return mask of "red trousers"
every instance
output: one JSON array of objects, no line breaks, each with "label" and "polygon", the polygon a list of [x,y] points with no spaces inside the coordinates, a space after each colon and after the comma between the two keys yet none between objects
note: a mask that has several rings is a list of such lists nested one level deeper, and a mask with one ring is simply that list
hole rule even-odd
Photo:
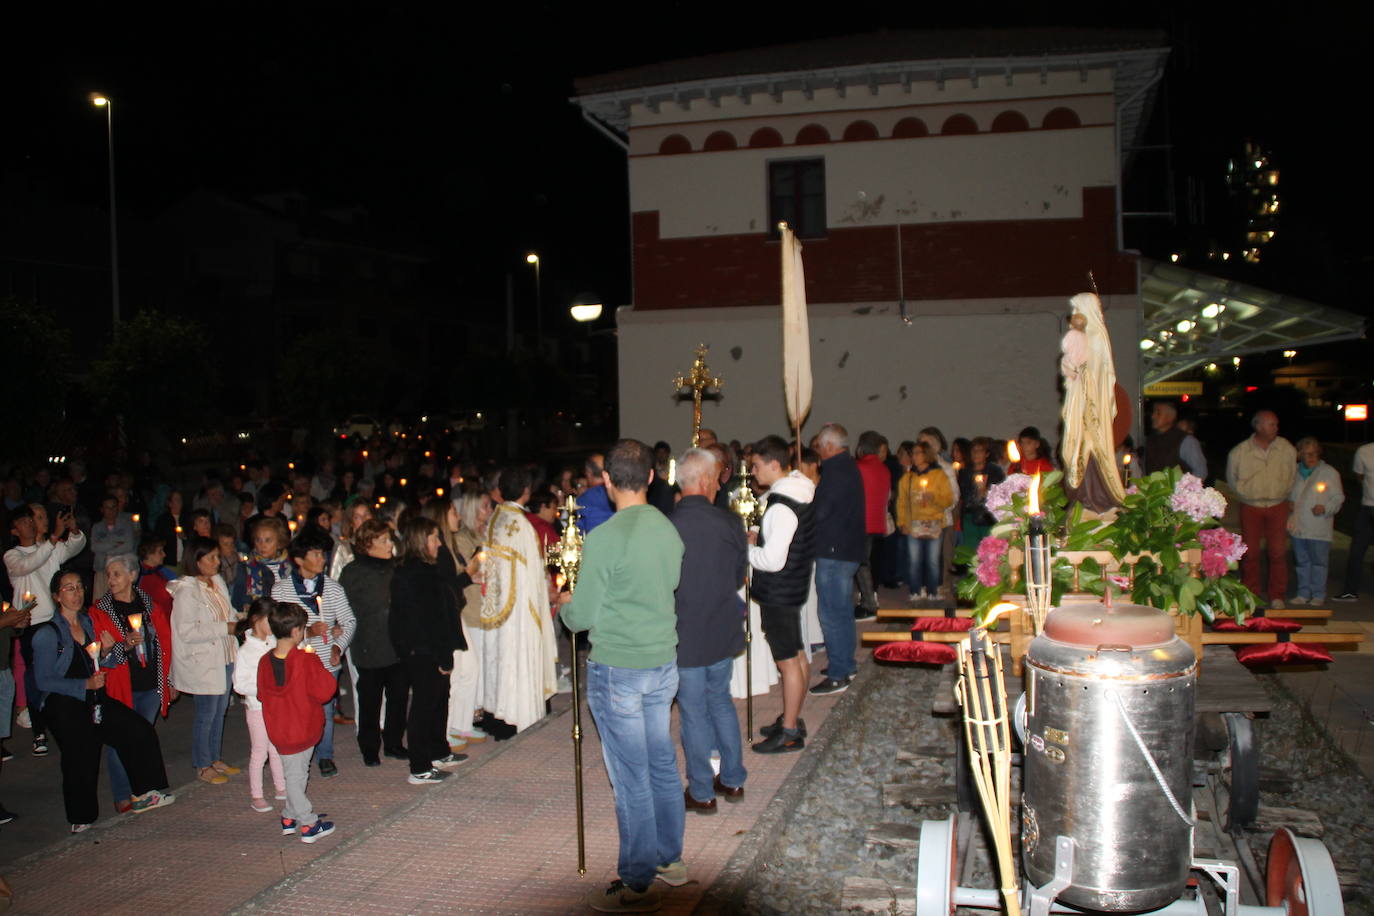
[{"label": "red trousers", "polygon": [[1262,508],[1241,504],[1240,511],[1242,537],[1247,549],[1241,560],[1242,583],[1262,599],[1267,596],[1260,586],[1260,551],[1261,541],[1265,542],[1269,568],[1267,600],[1285,600],[1288,582],[1287,557],[1286,558],[1288,506],[1285,502],[1271,507]]}]

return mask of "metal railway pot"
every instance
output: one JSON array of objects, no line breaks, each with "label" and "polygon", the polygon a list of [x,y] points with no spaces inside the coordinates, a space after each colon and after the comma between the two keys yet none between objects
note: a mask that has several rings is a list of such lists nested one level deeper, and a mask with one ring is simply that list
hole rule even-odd
[{"label": "metal railway pot", "polygon": [[1055,895],[1065,904],[1103,911],[1137,911],[1162,907],[1179,897],[1188,881],[1192,855],[1192,823],[1190,817],[1192,738],[1197,669],[1194,653],[1175,633],[1171,617],[1158,609],[1128,604],[1105,605],[1095,601],[1064,604],[1050,612],[1043,632],[1031,642],[1026,658],[1027,684],[1022,851],[1026,876],[1035,887],[1056,882],[1056,837],[1074,840],[1071,882]]}]

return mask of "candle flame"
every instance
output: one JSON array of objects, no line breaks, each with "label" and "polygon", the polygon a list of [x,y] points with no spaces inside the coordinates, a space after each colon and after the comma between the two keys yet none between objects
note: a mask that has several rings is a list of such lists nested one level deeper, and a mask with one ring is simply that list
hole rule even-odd
[{"label": "candle flame", "polygon": [[1015,440],[1009,440],[1007,444],[1007,452],[1008,456],[1012,462],[1021,462],[1021,456]]},{"label": "candle flame", "polygon": [[135,512],[132,516],[132,521],[138,524],[141,520],[141,515]]},{"label": "candle flame", "polygon": [[1326,488],[1326,484],[1323,482],[1317,482],[1316,489],[1319,494],[1325,492]]},{"label": "candle flame", "polygon": [[1122,458],[1122,462],[1123,466],[1129,466],[1131,463],[1133,458],[1132,454],[1128,452],[1124,454]]},{"label": "candle flame", "polygon": [[128,619],[131,627],[136,631],[141,630],[142,618],[142,614],[131,614]]},{"label": "candle flame", "polygon": [[1008,613],[1017,609],[1018,605],[1011,602],[1001,602],[991,608],[988,615],[983,622],[983,628],[986,629],[1000,617]]},{"label": "candle flame", "polygon": [[1028,492],[1028,512],[1033,515],[1040,513],[1039,500],[1040,478],[1040,473],[1036,472],[1033,476]]},{"label": "candle flame", "polygon": [[985,482],[986,478],[984,474],[977,474],[974,479],[976,484],[981,485]]},{"label": "candle flame", "polygon": [[177,525],[175,528],[175,533],[179,535],[183,533],[183,529],[181,525]]},{"label": "candle flame", "polygon": [[378,499],[378,504],[381,505],[387,503],[387,496],[380,496]]},{"label": "candle flame", "polygon": [[555,579],[556,586],[560,589],[564,587],[567,581],[567,576],[560,572]]},{"label": "candle flame", "polygon": [[314,650],[313,646],[308,643],[306,643],[301,647],[304,652],[313,654]]},{"label": "candle flame", "polygon": [[361,455],[363,458],[367,458],[369,454],[368,450],[363,450],[361,451]]},{"label": "candle flame", "polygon": [[34,599],[34,595],[30,592],[26,591],[23,596],[24,600],[26,604],[30,602]]},{"label": "candle flame", "polygon": [[443,497],[445,493],[445,489],[441,487],[437,487],[435,491],[436,497]]},{"label": "candle flame", "polygon": [[293,470],[295,469],[295,463],[293,462],[288,462],[288,469]]},{"label": "candle flame", "polygon": [[291,532],[296,532],[298,524],[294,519],[289,521],[288,522],[288,527]]},{"label": "candle flame", "polygon": [[957,472],[962,469],[962,462],[958,461],[953,461],[953,469]]},{"label": "candle flame", "polygon": [[408,482],[407,478],[403,477],[399,479],[399,483],[402,487],[406,486]]},{"label": "candle flame", "polygon": [[93,661],[97,661],[99,656],[100,644],[97,642],[93,642],[86,646],[86,650],[91,657]]}]

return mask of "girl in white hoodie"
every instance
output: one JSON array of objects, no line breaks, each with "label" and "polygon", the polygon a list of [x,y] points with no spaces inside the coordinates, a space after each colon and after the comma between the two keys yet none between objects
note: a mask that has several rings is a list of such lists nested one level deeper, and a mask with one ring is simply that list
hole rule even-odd
[{"label": "girl in white hoodie", "polygon": [[260,597],[253,601],[242,624],[243,642],[238,649],[234,669],[234,690],[245,698],[247,722],[251,740],[251,750],[248,772],[251,796],[251,807],[257,812],[268,812],[274,810],[263,795],[262,769],[264,762],[269,762],[278,801],[286,797],[284,776],[281,758],[269,739],[263,719],[263,707],[257,696],[258,689],[257,678],[260,659],[277,644],[271,632],[268,615],[276,603],[272,598]]}]

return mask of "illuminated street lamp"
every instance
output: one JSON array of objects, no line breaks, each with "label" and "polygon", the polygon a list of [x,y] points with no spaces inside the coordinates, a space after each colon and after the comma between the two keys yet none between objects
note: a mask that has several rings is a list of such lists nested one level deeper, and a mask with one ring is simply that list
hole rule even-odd
[{"label": "illuminated street lamp", "polygon": [[526,262],[534,266],[536,285],[536,349],[537,353],[542,347],[542,292],[541,261],[538,254],[531,252],[526,257]]},{"label": "illuminated street lamp", "polygon": [[582,323],[593,322],[601,316],[603,307],[600,297],[592,293],[583,293],[575,297],[569,310],[572,318],[576,321]]},{"label": "illuminated street lamp", "polygon": [[111,274],[112,308],[112,336],[117,336],[120,317],[116,204],[116,191],[112,117],[113,103],[107,96],[93,91],[88,98],[95,107],[104,109],[107,121],[107,145],[109,178]]}]

